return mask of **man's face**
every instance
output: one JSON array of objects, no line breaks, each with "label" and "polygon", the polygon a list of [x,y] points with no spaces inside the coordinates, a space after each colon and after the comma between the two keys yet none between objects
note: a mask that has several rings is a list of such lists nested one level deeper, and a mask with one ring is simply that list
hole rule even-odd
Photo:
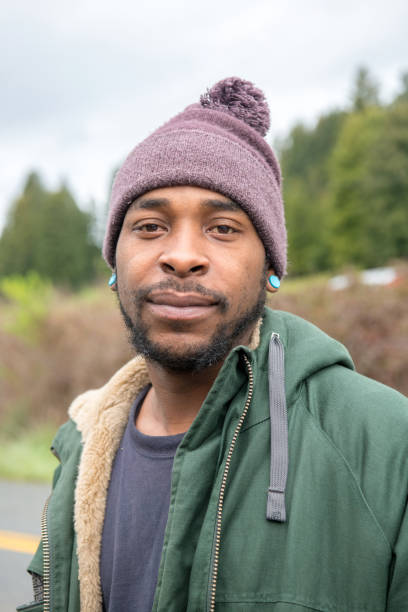
[{"label": "man's face", "polygon": [[127,211],[117,245],[116,256],[117,288],[121,310],[136,350],[167,368],[175,370],[199,370],[222,361],[234,345],[248,342],[254,326],[262,311],[265,300],[266,272],[264,247],[249,217],[237,205],[218,193],[192,186],[181,186],[156,189],[138,198]]}]

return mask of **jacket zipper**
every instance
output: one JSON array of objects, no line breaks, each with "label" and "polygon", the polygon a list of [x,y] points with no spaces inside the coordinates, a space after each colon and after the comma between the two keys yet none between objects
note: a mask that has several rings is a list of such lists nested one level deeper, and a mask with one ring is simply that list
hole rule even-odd
[{"label": "jacket zipper", "polygon": [[244,421],[250,405],[253,394],[253,374],[250,362],[245,353],[243,356],[247,368],[249,381],[248,394],[244,409],[235,430],[228,452],[223,474],[218,501],[215,532],[215,541],[210,574],[209,601],[209,612],[214,612],[219,561],[221,537],[222,519],[223,506],[227,479],[236,442]]},{"label": "jacket zipper", "polygon": [[41,532],[43,547],[43,598],[44,602],[43,611],[46,612],[50,612],[50,558],[49,543],[47,525],[47,512],[48,508],[49,498],[45,501],[41,522]]}]

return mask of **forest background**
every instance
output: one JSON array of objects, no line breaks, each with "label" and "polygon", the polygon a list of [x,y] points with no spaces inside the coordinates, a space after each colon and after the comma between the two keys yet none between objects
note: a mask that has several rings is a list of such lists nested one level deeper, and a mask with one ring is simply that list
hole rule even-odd
[{"label": "forest background", "polygon": [[[324,113],[313,126],[295,125],[286,138],[275,143],[284,176],[283,184],[289,240],[289,274],[270,306],[302,315],[347,345],[359,371],[408,394],[407,358],[408,316],[408,73],[402,75],[400,91],[390,103],[381,103],[378,84],[366,68],[359,68],[353,84],[350,99],[344,107]],[[106,216],[97,215],[94,207],[79,206],[65,183],[55,191],[48,190],[35,170],[25,180],[21,194],[10,206],[6,223],[0,238],[0,443],[0,476],[48,479],[52,465],[48,450],[55,427],[65,419],[68,405],[78,393],[104,383],[131,355],[115,300],[105,286],[109,271],[101,258],[100,248]],[[393,286],[363,286],[359,281],[358,270],[391,264],[397,272]],[[349,285],[341,291],[333,291],[328,279],[339,272],[348,273]]]}]

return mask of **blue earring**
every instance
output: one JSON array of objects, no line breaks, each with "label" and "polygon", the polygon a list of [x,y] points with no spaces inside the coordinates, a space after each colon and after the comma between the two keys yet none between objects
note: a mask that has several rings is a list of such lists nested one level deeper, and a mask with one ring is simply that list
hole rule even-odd
[{"label": "blue earring", "polygon": [[275,289],[278,289],[280,286],[280,282],[279,278],[275,275],[271,275],[268,280],[269,280],[270,285]]},{"label": "blue earring", "polygon": [[108,282],[109,287],[111,287],[116,284],[117,280],[117,277],[115,272],[113,272]]}]

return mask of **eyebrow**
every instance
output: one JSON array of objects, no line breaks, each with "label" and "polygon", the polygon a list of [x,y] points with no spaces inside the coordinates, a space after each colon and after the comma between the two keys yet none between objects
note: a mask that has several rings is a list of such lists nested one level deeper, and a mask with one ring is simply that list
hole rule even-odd
[{"label": "eyebrow", "polygon": [[[166,207],[170,205],[170,201],[165,198],[141,198],[143,199],[136,200],[132,202],[131,207],[135,209],[150,210]],[[223,211],[242,211],[241,207],[235,202],[231,200],[226,201],[215,199],[206,199],[201,202],[201,205],[207,208]]]},{"label": "eyebrow", "polygon": [[231,200],[226,201],[214,199],[203,200],[202,205],[206,207],[218,210],[231,211],[242,211],[241,207],[235,202]]},{"label": "eyebrow", "polygon": [[140,209],[152,209],[159,208],[164,206],[169,205],[169,200],[162,198],[145,198],[136,200],[131,203],[131,207],[137,210]]}]

